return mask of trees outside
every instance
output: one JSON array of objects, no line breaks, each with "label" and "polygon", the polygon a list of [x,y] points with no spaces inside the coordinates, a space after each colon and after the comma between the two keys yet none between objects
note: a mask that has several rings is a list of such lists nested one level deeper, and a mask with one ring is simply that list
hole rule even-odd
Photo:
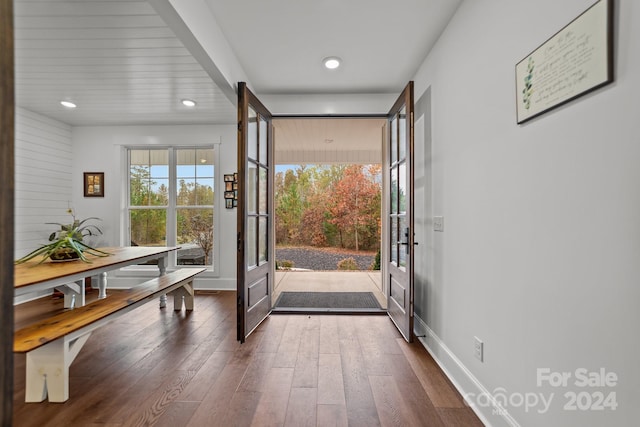
[{"label": "trees outside", "polygon": [[348,165],[314,166],[304,165],[276,174],[275,191],[276,231],[276,240],[277,244],[306,245],[320,247],[337,247],[359,250],[378,250],[381,219],[381,167],[377,165]]},{"label": "trees outside", "polygon": [[[168,198],[168,187],[150,176],[149,167],[145,166],[132,165],[130,173],[130,206],[131,245],[159,246],[166,245]],[[178,181],[177,206],[176,213],[177,243],[186,246],[191,243],[198,246],[204,253],[204,258],[199,262],[208,265],[212,263],[211,257],[213,248],[213,209],[199,206],[214,205],[214,189],[208,185],[199,184],[190,180],[182,179]]]},{"label": "trees outside", "polygon": [[161,246],[166,244],[166,207],[168,203],[168,190],[165,185],[159,185],[157,192],[152,189],[157,183],[151,179],[149,167],[144,166],[132,165],[130,173],[130,206],[135,207],[150,207],[157,206],[157,209],[130,209],[131,239],[131,245],[156,245]]}]

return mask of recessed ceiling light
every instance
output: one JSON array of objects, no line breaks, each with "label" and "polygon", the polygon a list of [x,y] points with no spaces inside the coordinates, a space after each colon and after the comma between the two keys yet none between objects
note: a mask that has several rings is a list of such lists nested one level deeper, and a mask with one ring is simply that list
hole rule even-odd
[{"label": "recessed ceiling light", "polygon": [[332,139],[328,139],[328,138],[323,141],[327,144],[330,144],[334,142],[334,140]]},{"label": "recessed ceiling light", "polygon": [[181,101],[184,106],[190,107],[194,107],[196,106],[196,102],[192,100],[188,99],[184,99]]},{"label": "recessed ceiling light", "polygon": [[77,106],[76,104],[70,101],[60,101],[60,104],[67,108],[76,108]]},{"label": "recessed ceiling light", "polygon": [[337,57],[328,57],[323,60],[323,62],[324,66],[328,69],[336,69],[340,66],[341,62],[341,59]]}]

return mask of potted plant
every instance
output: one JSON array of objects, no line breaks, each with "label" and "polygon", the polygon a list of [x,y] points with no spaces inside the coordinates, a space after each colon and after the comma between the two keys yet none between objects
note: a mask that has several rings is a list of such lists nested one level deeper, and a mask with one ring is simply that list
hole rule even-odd
[{"label": "potted plant", "polygon": [[101,220],[96,217],[90,217],[83,220],[77,220],[72,209],[68,209],[68,213],[72,216],[73,220],[72,224],[50,223],[46,224],[52,224],[59,225],[60,229],[51,233],[48,240],[52,243],[44,245],[21,258],[15,261],[16,264],[24,263],[41,254],[43,259],[38,263],[44,262],[48,258],[55,262],[70,261],[79,259],[90,264],[91,261],[86,258],[85,254],[103,257],[111,255],[109,253],[92,247],[83,242],[83,238],[87,236],[101,235],[102,231],[95,225],[88,222],[92,220]]}]

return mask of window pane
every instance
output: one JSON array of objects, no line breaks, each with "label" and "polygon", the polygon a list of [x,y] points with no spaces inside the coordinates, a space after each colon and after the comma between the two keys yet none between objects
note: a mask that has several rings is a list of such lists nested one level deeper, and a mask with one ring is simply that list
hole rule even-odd
[{"label": "window pane", "polygon": [[257,115],[254,109],[249,106],[249,121],[247,130],[248,138],[248,158],[258,161],[258,136],[257,119]]},{"label": "window pane", "polygon": [[139,209],[130,211],[131,246],[166,246],[166,209]]},{"label": "window pane", "polygon": [[257,189],[257,182],[258,178],[257,173],[257,169],[256,165],[252,162],[248,162],[247,192],[247,208],[249,213],[256,213]]},{"label": "window pane", "polygon": [[177,182],[176,188],[177,194],[177,205],[182,206],[213,205],[214,172],[213,161],[213,149],[177,149],[176,154]]},{"label": "window pane", "polygon": [[394,166],[391,170],[390,189],[390,199],[391,197],[390,205],[391,203],[390,212],[392,215],[398,213],[398,168]]},{"label": "window pane", "polygon": [[406,138],[407,140],[406,129],[407,124],[406,121],[406,107],[403,107],[399,114],[399,153],[398,160],[401,161],[406,158],[406,151],[407,143]]},{"label": "window pane", "polygon": [[195,165],[177,165],[176,171],[176,175],[178,179],[183,178],[191,178],[195,176]]},{"label": "window pane", "polygon": [[150,180],[141,178],[145,175],[142,169],[135,171],[132,169],[130,179],[130,187],[129,191],[130,195],[130,206],[149,206]]},{"label": "window pane", "polygon": [[267,217],[260,217],[259,220],[259,237],[258,235],[259,240],[258,244],[259,254],[259,264],[261,265],[268,261],[267,236]]},{"label": "window pane", "polygon": [[394,117],[391,122],[390,133],[390,150],[391,154],[390,163],[392,165],[396,162],[398,158],[397,151],[397,118]]},{"label": "window pane", "polygon": [[196,205],[195,188],[195,178],[182,179],[178,179],[177,188],[177,206],[192,206]]},{"label": "window pane", "polygon": [[169,180],[164,178],[162,179],[156,179],[150,181],[150,199],[149,204],[155,206],[168,206],[168,191]]},{"label": "window pane", "polygon": [[131,206],[166,206],[168,202],[168,151],[164,150],[131,150],[129,154],[130,163],[129,168],[129,180],[130,184],[129,189],[129,198]]},{"label": "window pane", "polygon": [[250,217],[247,219],[246,242],[246,262],[248,267],[255,267],[257,264],[257,249],[256,245],[257,241],[257,217]]},{"label": "window pane", "polygon": [[402,163],[399,167],[398,186],[398,191],[399,213],[405,213],[406,211],[407,182],[406,175],[406,163]]},{"label": "window pane", "polygon": [[178,251],[177,260],[177,265],[212,265],[212,260],[214,239],[213,218],[213,209],[177,209],[177,243],[183,248]]},{"label": "window pane", "polygon": [[267,152],[268,142],[267,144],[268,139],[268,135],[267,128],[268,130],[267,121],[262,117],[260,117],[259,140],[259,152],[260,150],[259,162],[265,165],[268,165]]},{"label": "window pane", "polygon": [[214,182],[213,178],[198,178],[196,181],[196,205],[209,205],[209,206],[214,204]]},{"label": "window pane", "polygon": [[259,167],[259,180],[258,184],[259,188],[259,213],[267,213],[267,188],[268,184],[267,179],[267,169],[263,167]]},{"label": "window pane", "polygon": [[390,258],[391,262],[397,265],[398,263],[398,244],[397,246],[398,238],[398,231],[397,233],[398,228],[397,217],[391,217],[391,222],[390,229],[391,227],[390,246],[390,250],[391,254]]},{"label": "window pane", "polygon": [[[406,217],[407,216],[403,215],[399,217],[399,228],[398,232],[400,237],[400,241],[408,243],[408,238],[406,235]],[[401,246],[398,248],[399,256],[399,266],[401,269],[406,266],[407,253],[406,252],[408,246]]]}]

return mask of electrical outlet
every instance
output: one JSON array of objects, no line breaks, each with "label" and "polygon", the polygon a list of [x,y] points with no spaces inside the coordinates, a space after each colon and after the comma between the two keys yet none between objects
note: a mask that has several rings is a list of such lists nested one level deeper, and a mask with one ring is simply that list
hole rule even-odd
[{"label": "electrical outlet", "polygon": [[433,227],[434,231],[444,232],[444,217],[442,216],[434,216],[433,219]]},{"label": "electrical outlet", "polygon": [[474,336],[474,354],[476,358],[482,362],[483,360],[483,353],[484,347],[483,343],[479,338]]}]

